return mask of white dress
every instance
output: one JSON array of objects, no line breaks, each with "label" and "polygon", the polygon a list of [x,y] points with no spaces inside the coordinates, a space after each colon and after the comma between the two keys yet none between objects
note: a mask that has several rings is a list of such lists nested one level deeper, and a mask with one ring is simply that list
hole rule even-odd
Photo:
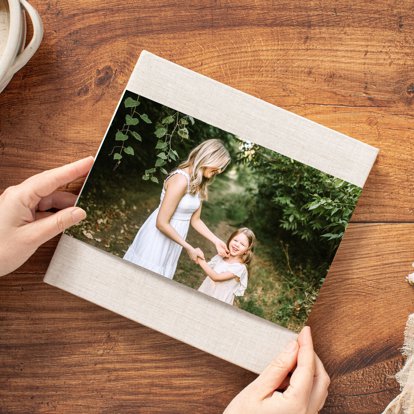
[{"label": "white dress", "polygon": [[[161,203],[165,195],[164,185],[160,197],[160,204],[146,220],[139,230],[133,242],[129,247],[123,258],[138,265],[173,280],[182,247],[159,230],[157,229],[156,224],[157,217]],[[192,215],[200,206],[201,202],[199,194],[193,195],[189,193],[190,178],[189,174],[178,168],[168,176],[164,183],[173,175],[178,173],[184,175],[187,179],[187,191],[180,201],[175,211],[170,220],[171,225],[183,239],[186,239]]]},{"label": "white dress", "polygon": [[231,272],[241,280],[239,281],[235,278],[218,282],[213,281],[210,277],[207,276],[201,285],[198,290],[199,291],[220,300],[232,305],[234,301],[234,296],[243,296],[248,284],[248,274],[247,265],[240,263],[229,263],[223,259],[220,255],[216,255],[207,263],[216,273]]}]

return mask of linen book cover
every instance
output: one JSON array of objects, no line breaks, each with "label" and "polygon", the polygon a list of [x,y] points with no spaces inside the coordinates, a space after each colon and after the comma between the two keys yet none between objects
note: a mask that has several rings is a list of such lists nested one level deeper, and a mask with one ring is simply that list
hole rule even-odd
[{"label": "linen book cover", "polygon": [[303,327],[327,273],[379,150],[364,143],[189,70],[143,50],[115,110],[90,172],[78,197],[77,205],[86,210],[88,218],[63,234],[45,277],[46,282],[254,372],[260,372],[276,353]]}]

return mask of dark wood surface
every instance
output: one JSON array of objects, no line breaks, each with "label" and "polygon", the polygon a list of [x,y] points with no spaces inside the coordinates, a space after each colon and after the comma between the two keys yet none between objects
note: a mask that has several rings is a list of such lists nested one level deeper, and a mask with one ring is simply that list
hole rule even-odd
[{"label": "dark wood surface", "polygon": [[[0,97],[0,191],[40,171],[86,156],[95,154],[138,55],[144,49],[372,145],[381,150],[351,223],[310,318],[316,348],[333,380],[323,414],[378,414],[399,391],[393,375],[402,365],[400,350],[406,320],[414,305],[414,291],[403,281],[414,260],[413,112],[414,88],[414,3],[410,1],[330,1],[324,2],[204,1],[184,2],[162,1],[32,1],[44,20],[45,34],[42,45],[28,65],[20,71]],[[220,413],[233,396],[253,379],[255,375],[41,282],[57,242],[56,238],[43,246],[21,269],[0,279],[0,413],[13,413],[116,413]],[[70,187],[79,191],[79,183]]]}]

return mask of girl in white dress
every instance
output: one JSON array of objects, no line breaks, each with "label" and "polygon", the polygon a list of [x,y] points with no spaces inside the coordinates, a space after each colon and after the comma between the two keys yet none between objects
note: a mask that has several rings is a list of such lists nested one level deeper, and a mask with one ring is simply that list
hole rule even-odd
[{"label": "girl in white dress", "polygon": [[199,291],[229,304],[233,305],[235,296],[243,296],[248,284],[248,267],[253,257],[253,251],[256,240],[254,233],[249,229],[245,227],[239,229],[232,233],[228,240],[227,244],[229,251],[229,255],[226,259],[218,255],[214,256],[207,264],[203,258],[198,258],[197,262],[207,275],[205,279],[197,291]]},{"label": "girl in white dress", "polygon": [[123,258],[131,262],[171,279],[174,277],[179,257],[183,247],[194,262],[200,257],[204,258],[203,252],[199,248],[195,248],[188,243],[186,239],[190,224],[199,233],[214,244],[219,255],[226,257],[229,253],[226,244],[213,233],[209,229],[201,219],[202,200],[207,199],[207,187],[213,181],[214,176],[224,171],[230,161],[230,154],[219,139],[210,139],[205,141],[192,150],[187,159],[168,175],[164,182],[160,198],[160,204],[147,219],[138,232]]}]

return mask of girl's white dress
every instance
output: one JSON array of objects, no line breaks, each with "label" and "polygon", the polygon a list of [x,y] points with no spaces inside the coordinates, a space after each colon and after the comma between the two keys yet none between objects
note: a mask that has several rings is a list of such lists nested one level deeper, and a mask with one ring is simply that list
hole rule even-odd
[{"label": "girl's white dress", "polygon": [[202,292],[208,295],[232,305],[234,301],[234,296],[243,296],[248,284],[248,274],[247,265],[240,263],[229,263],[223,259],[220,255],[216,255],[207,263],[216,273],[228,272],[232,272],[234,275],[239,277],[240,281],[235,278],[219,282],[215,282],[211,278],[207,276],[199,288],[198,291]]},{"label": "girl's white dress", "polygon": [[[160,206],[165,195],[164,184],[160,198],[160,204],[146,220],[139,230],[132,243],[123,257],[124,259],[173,280],[179,257],[183,247],[177,243],[156,228],[156,221]],[[189,193],[190,185],[190,177],[188,173],[181,169],[177,169],[170,174],[166,179],[164,183],[173,175],[178,173],[184,175],[187,179],[187,193],[183,196],[170,220],[171,225],[183,239],[186,239],[192,215],[200,206],[201,202],[199,194],[193,195]]]}]

